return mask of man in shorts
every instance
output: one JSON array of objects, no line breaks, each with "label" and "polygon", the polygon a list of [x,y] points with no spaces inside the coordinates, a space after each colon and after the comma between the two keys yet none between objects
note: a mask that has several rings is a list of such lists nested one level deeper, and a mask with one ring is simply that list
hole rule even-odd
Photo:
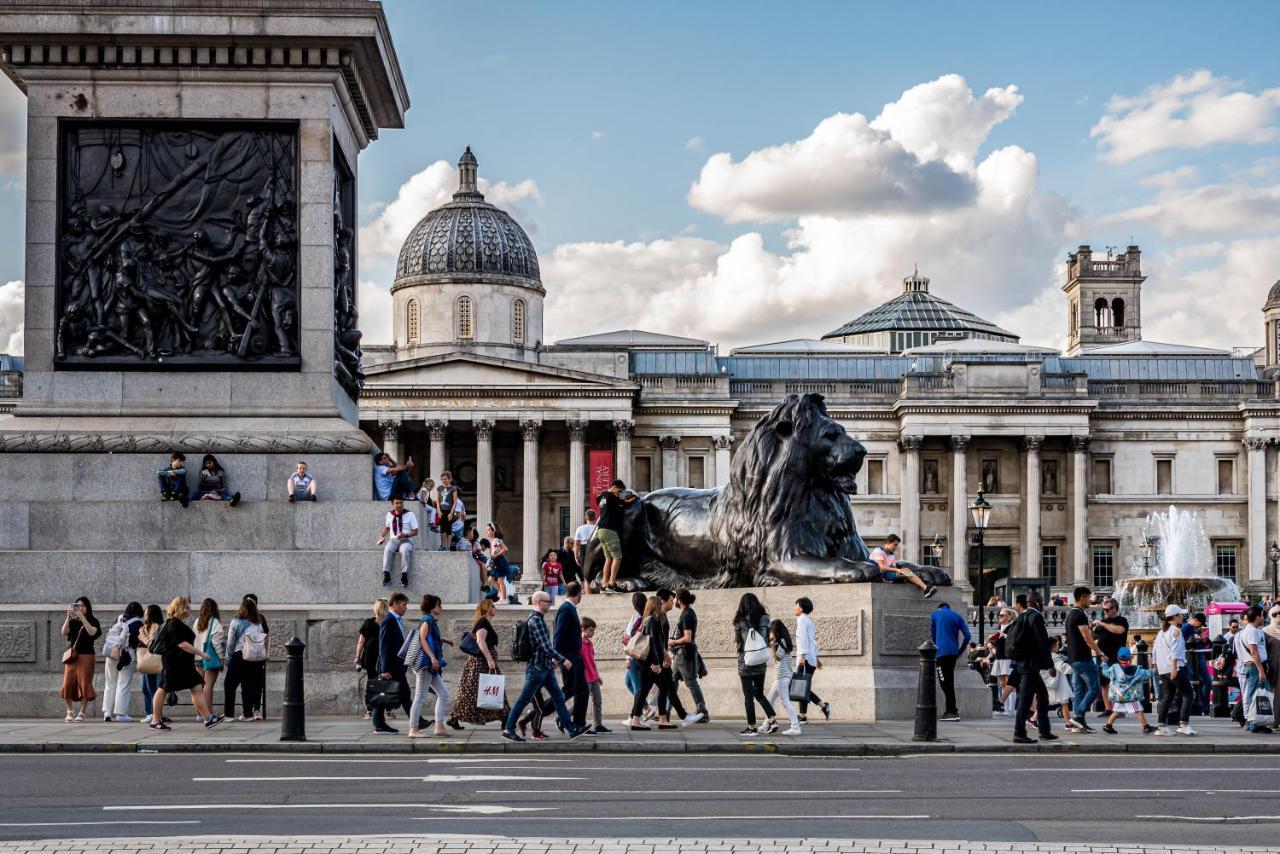
[{"label": "man in shorts", "polygon": [[623,481],[615,480],[606,492],[597,497],[597,505],[601,508],[595,536],[600,543],[605,557],[605,562],[602,578],[602,590],[606,593],[614,593],[621,592],[617,586],[617,578],[622,562],[622,551],[620,535],[625,507],[637,500],[637,495],[622,496],[626,488]]},{"label": "man in shorts", "polygon": [[878,564],[882,572],[881,580],[888,583],[908,582],[922,590],[925,599],[931,598],[936,592],[936,587],[932,585],[926,585],[909,567],[897,565],[896,550],[901,541],[900,537],[895,534],[889,534],[881,545],[870,552],[869,559]]}]

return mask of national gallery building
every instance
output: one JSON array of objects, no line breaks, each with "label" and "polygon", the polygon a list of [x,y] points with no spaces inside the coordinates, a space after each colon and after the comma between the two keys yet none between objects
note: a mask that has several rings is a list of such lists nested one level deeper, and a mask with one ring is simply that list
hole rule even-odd
[{"label": "national gallery building", "polygon": [[868,543],[893,531],[903,536],[902,556],[926,563],[929,543],[941,542],[945,567],[967,566],[971,584],[980,569],[968,529],[968,505],[981,488],[993,506],[984,553],[987,585],[1005,575],[1047,577],[1060,588],[1081,582],[1105,589],[1140,566],[1144,517],[1171,504],[1198,512],[1210,537],[1217,572],[1247,588],[1270,589],[1269,542],[1280,538],[1279,407],[1274,380],[1280,327],[1280,283],[1262,303],[1267,344],[1258,353],[1238,353],[1142,340],[1142,260],[1137,246],[1099,258],[1085,245],[1067,256],[1063,277],[1067,351],[1022,345],[1018,336],[939,297],[919,272],[905,278],[901,295],[820,337],[742,347],[723,355],[713,343],[649,331],[618,330],[548,343],[543,340],[544,288],[535,251],[521,226],[477,191],[477,163],[469,148],[459,163],[462,180],[452,202],[426,214],[403,242],[393,287],[394,344],[364,348],[366,384],[359,402],[361,426],[398,460],[413,456],[416,481],[450,469],[477,521],[498,520],[514,553],[529,567],[577,527],[591,495],[616,476],[641,493],[664,487],[706,488],[727,482],[736,442],[787,393],[821,393],[834,417],[868,448],[854,503],[859,529]]}]

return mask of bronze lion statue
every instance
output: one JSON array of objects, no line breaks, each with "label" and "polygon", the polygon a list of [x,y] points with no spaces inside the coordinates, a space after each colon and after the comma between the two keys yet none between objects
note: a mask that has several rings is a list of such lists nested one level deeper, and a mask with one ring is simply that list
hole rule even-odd
[{"label": "bronze lion statue", "polygon": [[[879,581],[881,572],[858,533],[848,496],[856,493],[855,480],[866,450],[827,414],[823,396],[816,394],[792,395],[759,420],[735,453],[729,485],[713,489],[672,488],[655,491],[628,506],[620,533],[624,557],[618,584],[624,589],[733,587]],[[595,538],[587,546],[583,563],[587,580],[598,581],[605,558]],[[952,578],[942,569],[903,562],[929,584],[949,586]]]}]

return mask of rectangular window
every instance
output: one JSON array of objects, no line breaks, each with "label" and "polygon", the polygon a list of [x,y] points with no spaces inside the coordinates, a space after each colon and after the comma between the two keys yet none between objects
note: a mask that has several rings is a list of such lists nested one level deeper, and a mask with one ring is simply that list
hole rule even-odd
[{"label": "rectangular window", "polygon": [[1058,545],[1042,545],[1041,550],[1040,573],[1042,577],[1047,578],[1051,586],[1058,586]]},{"label": "rectangular window", "polygon": [[867,494],[872,495],[881,495],[885,494],[884,472],[884,459],[873,459],[867,461]]},{"label": "rectangular window", "polygon": [[1229,458],[1219,458],[1217,461],[1217,494],[1222,495],[1230,495],[1235,494],[1234,469],[1234,460]]},{"label": "rectangular window", "polygon": [[697,456],[692,456],[688,458],[688,488],[701,489],[705,488],[705,457]]},{"label": "rectangular window", "polygon": [[1092,585],[1097,588],[1112,587],[1114,582],[1114,547],[1110,545],[1094,545],[1092,549]]},{"label": "rectangular window", "polygon": [[1093,463],[1093,493],[1098,494],[1110,494],[1112,490],[1112,462],[1110,458],[1094,458]]},{"label": "rectangular window", "polygon": [[1237,577],[1237,547],[1233,545],[1216,545],[1215,550],[1215,569],[1218,577],[1235,581]]},{"label": "rectangular window", "polygon": [[652,457],[635,457],[633,461],[633,470],[634,487],[636,491],[642,494],[652,491]]},{"label": "rectangular window", "polygon": [[1155,459],[1156,491],[1157,495],[1173,495],[1173,486],[1172,482],[1173,474],[1173,460],[1168,458],[1160,459]]}]

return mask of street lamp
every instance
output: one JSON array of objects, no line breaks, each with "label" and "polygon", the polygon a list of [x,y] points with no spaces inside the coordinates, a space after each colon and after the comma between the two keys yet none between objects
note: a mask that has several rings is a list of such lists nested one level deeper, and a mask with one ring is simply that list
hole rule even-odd
[{"label": "street lamp", "polygon": [[1140,547],[1143,558],[1143,563],[1144,575],[1150,575],[1150,561],[1154,548],[1154,539],[1151,537],[1144,537]]},{"label": "street lamp", "polygon": [[[933,541],[929,546],[929,552],[933,562],[933,566],[938,567],[942,567],[943,545],[940,535],[935,534]],[[1280,550],[1279,546],[1276,550]]]},{"label": "street lamp", "polygon": [[1269,548],[1268,553],[1272,566],[1272,592],[1271,603],[1273,608],[1280,602],[1280,579],[1277,575],[1277,566],[1280,565],[1280,544],[1273,540]]},{"label": "street lamp", "polygon": [[976,531],[976,541],[978,548],[978,582],[977,586],[978,610],[978,639],[980,644],[985,644],[985,591],[984,568],[985,559],[984,552],[984,533],[990,518],[991,506],[984,496],[983,491],[979,490],[975,499],[970,506],[971,517]]}]

